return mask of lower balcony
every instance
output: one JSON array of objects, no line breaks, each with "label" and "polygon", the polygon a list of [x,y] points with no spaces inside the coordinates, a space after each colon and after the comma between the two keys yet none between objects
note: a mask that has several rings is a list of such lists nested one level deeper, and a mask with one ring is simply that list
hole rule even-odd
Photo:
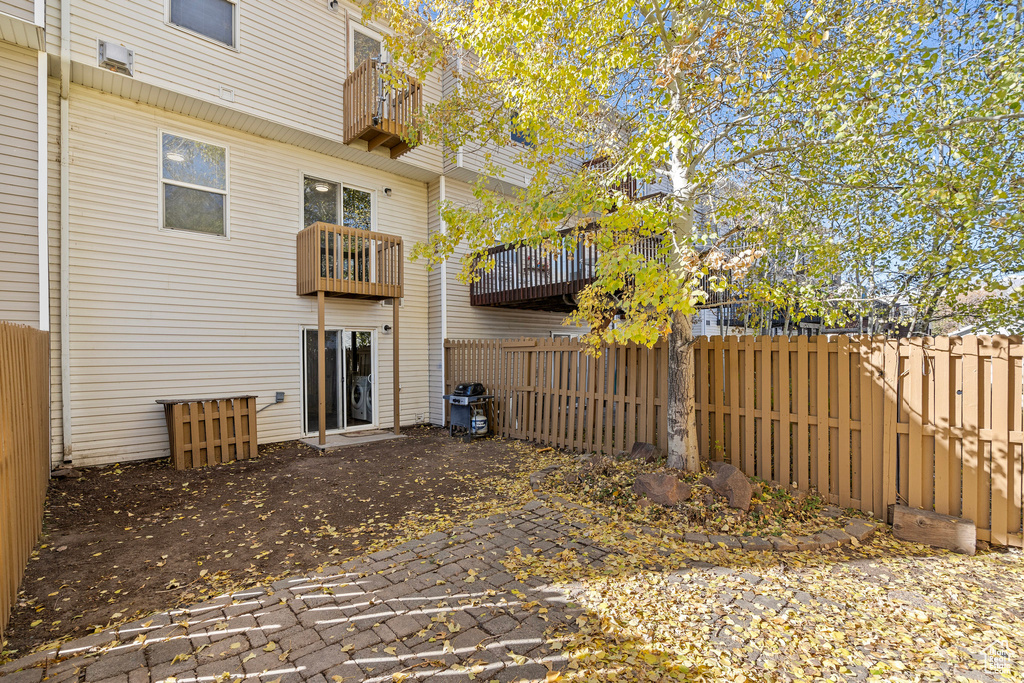
[{"label": "lower balcony", "polygon": [[397,299],[403,297],[403,243],[401,237],[328,223],[314,223],[297,234],[297,295],[304,296],[323,292],[327,296],[375,300]]}]

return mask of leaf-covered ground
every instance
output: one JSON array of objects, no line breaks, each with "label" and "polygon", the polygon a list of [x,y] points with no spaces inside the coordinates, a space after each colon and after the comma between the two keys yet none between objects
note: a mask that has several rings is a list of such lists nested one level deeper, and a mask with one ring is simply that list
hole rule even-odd
[{"label": "leaf-covered ground", "polygon": [[[605,514],[618,515],[632,523],[672,531],[681,530],[709,534],[780,536],[810,535],[832,527],[842,527],[850,518],[867,516],[855,510],[841,510],[828,506],[815,494],[781,488],[755,478],[751,480],[755,491],[749,511],[743,512],[729,508],[727,501],[702,482],[706,476],[714,476],[713,472],[687,473],[665,468],[659,463],[650,464],[628,459],[594,458],[574,467],[568,467],[548,479],[551,488],[561,496]],[[631,488],[639,475],[653,472],[669,472],[691,486],[690,500],[671,507],[653,504],[640,499]]]},{"label": "leaf-covered ground", "polygon": [[614,517],[604,523],[575,509],[563,509],[564,515],[587,523],[587,536],[618,552],[599,571],[570,552],[554,558],[518,552],[507,561],[510,572],[548,576],[555,584],[570,588],[589,616],[553,635],[555,644],[570,660],[570,666],[580,680],[812,681],[858,679],[880,681],[954,680],[1024,680],[1024,557],[1019,550],[986,551],[972,558],[899,541],[886,530],[864,545],[814,553],[748,553],[699,547],[640,534],[636,509],[605,507]]},{"label": "leaf-covered ground", "polygon": [[466,444],[450,438],[444,430],[424,428],[407,431],[407,438],[355,446],[325,454],[297,443],[261,447],[259,459],[210,468],[176,471],[164,460],[83,470],[83,478],[51,481],[47,499],[43,536],[32,556],[0,650],[0,661],[14,658],[53,642],[73,638],[145,615],[332,564],[471,519],[518,506],[530,499],[529,473],[568,457],[550,450],[540,452],[516,442],[488,439]]},{"label": "leaf-covered ground", "polygon": [[[865,545],[815,553],[746,553],[687,545],[638,533],[651,518],[622,507],[608,506],[604,522],[581,510],[553,505],[558,522],[612,552],[597,564],[569,543],[549,547],[531,536],[512,548],[502,563],[515,579],[543,577],[545,595],[561,588],[584,611],[568,622],[539,615],[551,649],[566,658],[568,670],[542,672],[540,680],[587,681],[1024,680],[1024,559],[1019,551],[990,551],[971,558],[898,541],[885,531]],[[408,439],[327,456],[285,447],[254,463],[182,473],[154,464],[96,470],[83,481],[58,484],[50,498],[47,536],[32,565],[11,635],[33,646],[58,636],[80,635],[98,625],[204,598],[209,594],[306,571],[495,512],[517,510],[531,499],[529,473],[555,463],[570,472],[579,466],[577,457],[509,441],[491,440],[465,445],[424,429]],[[525,610],[537,605],[532,595],[520,595]]]}]

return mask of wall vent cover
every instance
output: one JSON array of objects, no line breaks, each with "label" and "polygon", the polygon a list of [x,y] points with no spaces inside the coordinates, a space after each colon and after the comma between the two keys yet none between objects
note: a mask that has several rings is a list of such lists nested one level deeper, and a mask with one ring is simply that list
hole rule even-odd
[{"label": "wall vent cover", "polygon": [[98,62],[99,66],[120,73],[133,77],[134,69],[134,51],[121,44],[102,40],[98,40]]}]

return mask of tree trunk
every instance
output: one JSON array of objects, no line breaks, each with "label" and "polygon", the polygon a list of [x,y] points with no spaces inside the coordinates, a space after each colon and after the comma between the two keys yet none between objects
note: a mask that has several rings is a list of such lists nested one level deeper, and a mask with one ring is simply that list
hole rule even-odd
[{"label": "tree trunk", "polygon": [[668,337],[668,371],[669,377],[667,403],[668,447],[668,467],[697,472],[701,468],[696,429],[694,386],[694,352],[691,316],[677,311],[674,316],[672,332]]}]

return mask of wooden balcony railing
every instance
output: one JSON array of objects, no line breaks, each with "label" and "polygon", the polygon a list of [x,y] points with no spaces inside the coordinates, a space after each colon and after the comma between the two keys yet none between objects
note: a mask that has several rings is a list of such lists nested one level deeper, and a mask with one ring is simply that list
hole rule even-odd
[{"label": "wooden balcony railing", "polygon": [[[595,279],[598,256],[598,247],[581,235],[577,239],[575,248],[549,252],[540,247],[511,244],[492,247],[478,265],[478,279],[471,284],[471,306],[499,306],[534,310],[571,311],[576,307],[574,297]],[[657,258],[658,242],[649,238],[638,241],[634,248],[637,252],[649,258]]]},{"label": "wooden balcony railing", "polygon": [[[471,306],[492,306],[564,312],[575,309],[575,296],[596,278],[598,251],[594,244],[582,235],[577,240],[575,248],[549,252],[540,247],[512,244],[491,247],[477,264],[477,280],[471,283]],[[737,297],[736,292],[729,284],[722,290],[712,290],[711,275],[705,274],[699,287],[708,293],[705,305],[719,305],[735,301]],[[659,238],[649,237],[638,240],[633,247],[635,252],[651,260],[659,259]],[[735,240],[730,246],[732,251],[740,251],[748,247]],[[727,270],[723,276],[731,279]]]},{"label": "wooden balcony railing", "polygon": [[384,66],[372,59],[368,59],[356,67],[344,82],[344,143],[349,144],[357,140],[365,140],[370,151],[378,147],[389,148],[391,158],[396,158],[409,151],[416,143],[409,140],[414,117],[422,107],[423,92],[422,85],[413,77],[403,76],[405,83],[403,87],[394,87],[383,78]]},{"label": "wooden balcony railing", "polygon": [[402,237],[325,223],[314,223],[297,234],[297,292],[299,296],[315,294],[320,290],[329,296],[379,300],[401,298],[403,294],[404,255]]},{"label": "wooden balcony railing", "polygon": [[[625,176],[609,185],[609,192],[620,192],[625,195],[628,199],[633,200],[638,199],[638,184],[636,178],[627,173]],[[592,170],[602,174],[608,174],[612,169],[613,165],[608,157],[600,157],[583,163],[584,168]]]}]

